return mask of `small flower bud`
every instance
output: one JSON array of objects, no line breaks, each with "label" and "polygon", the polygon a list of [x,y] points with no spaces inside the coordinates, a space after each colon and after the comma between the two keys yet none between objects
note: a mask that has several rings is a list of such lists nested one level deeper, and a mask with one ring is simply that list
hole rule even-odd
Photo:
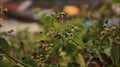
[{"label": "small flower bud", "polygon": [[52,47],[55,45],[53,44],[48,44]]},{"label": "small flower bud", "polygon": [[70,33],[70,36],[73,36],[73,33]]},{"label": "small flower bud", "polygon": [[115,26],[111,28],[111,30],[115,30],[117,28]]},{"label": "small flower bud", "polygon": [[14,30],[12,29],[9,31],[7,32],[10,33],[14,32]]},{"label": "small flower bud", "polygon": [[115,37],[115,40],[120,40],[120,37],[116,36],[118,37]]},{"label": "small flower bud", "polygon": [[60,16],[56,16],[57,19],[60,19]]},{"label": "small flower bud", "polygon": [[105,24],[103,24],[103,27],[106,28],[108,26]]},{"label": "small flower bud", "polygon": [[73,25],[71,25],[72,30],[74,28],[76,27]]},{"label": "small flower bud", "polygon": [[41,54],[38,56],[42,57],[44,55]]},{"label": "small flower bud", "polygon": [[31,59],[34,59],[33,55],[32,57],[31,55]]},{"label": "small flower bud", "polygon": [[102,30],[101,35],[104,35],[106,33],[103,31]]},{"label": "small flower bud", "polygon": [[104,28],[105,31],[110,31],[110,29],[108,28]]},{"label": "small flower bud", "polygon": [[67,54],[65,52],[61,51],[59,55],[61,56],[65,56]]},{"label": "small flower bud", "polygon": [[56,14],[57,13],[53,12],[52,15],[55,16]]},{"label": "small flower bud", "polygon": [[6,8],[2,11],[7,12],[8,12],[8,9]]},{"label": "small flower bud", "polygon": [[46,48],[45,47],[45,51],[48,51],[50,49]]},{"label": "small flower bud", "polygon": [[39,55],[36,55],[36,58],[39,58]]},{"label": "small flower bud", "polygon": [[63,15],[67,14],[63,11],[63,12],[60,13]]},{"label": "small flower bud", "polygon": [[38,32],[41,33],[43,33],[43,31]]}]

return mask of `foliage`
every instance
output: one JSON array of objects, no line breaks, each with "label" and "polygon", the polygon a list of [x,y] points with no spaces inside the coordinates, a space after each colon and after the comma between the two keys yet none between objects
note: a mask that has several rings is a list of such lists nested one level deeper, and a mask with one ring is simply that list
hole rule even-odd
[{"label": "foliage", "polygon": [[[87,22],[89,20],[83,19],[83,18],[88,17],[88,15],[84,15],[85,13],[84,14],[80,16],[85,16],[82,18],[76,18],[69,20],[64,21],[64,17],[66,16],[64,11],[62,12],[57,12],[52,14],[54,15],[43,15],[42,19],[41,17],[43,28],[44,26],[44,31],[37,32],[34,34],[30,34],[27,29],[26,29],[22,31],[18,32],[18,34],[14,36],[12,36],[10,40],[6,40],[5,36],[9,35],[14,30],[11,30],[7,32],[0,32],[0,64],[1,62],[0,66],[3,67],[89,67],[92,65],[103,67],[114,66],[119,67],[120,65],[120,26],[112,24],[109,20],[104,21],[106,22],[101,23],[101,17],[95,18],[92,19],[97,21],[93,24],[89,24],[92,22],[88,22],[88,25]],[[99,11],[105,11],[103,10],[107,8],[103,8]],[[94,13],[94,12],[90,14],[89,17],[92,16]],[[85,10],[89,9],[86,6]],[[7,43],[10,41],[12,43]]]}]

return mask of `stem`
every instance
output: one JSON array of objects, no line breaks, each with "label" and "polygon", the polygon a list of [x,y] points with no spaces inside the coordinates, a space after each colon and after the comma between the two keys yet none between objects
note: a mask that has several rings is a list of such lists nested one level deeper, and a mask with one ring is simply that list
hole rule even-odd
[{"label": "stem", "polygon": [[55,61],[56,66],[58,67],[57,63]]},{"label": "stem", "polygon": [[54,16],[52,19],[52,25],[55,30],[54,20]]},{"label": "stem", "polygon": [[73,67],[75,66],[71,63],[73,62],[70,62],[72,66]]},{"label": "stem", "polygon": [[63,15],[61,15],[62,21],[63,23]]},{"label": "stem", "polygon": [[22,62],[11,56],[3,50],[1,48],[0,51],[2,52],[11,59],[14,60],[14,61],[19,63],[25,66],[26,67],[31,67],[31,66]]},{"label": "stem", "polygon": [[83,57],[80,52],[78,55],[78,59],[76,59],[80,65],[80,67],[86,67],[84,58]]},{"label": "stem", "polygon": [[75,41],[76,40],[71,40],[76,44],[78,45],[80,44]]},{"label": "stem", "polygon": [[91,56],[86,64],[86,67],[88,67],[88,65],[91,61],[93,57]]},{"label": "stem", "polygon": [[25,50],[23,41],[19,42],[21,43],[22,52],[23,54],[22,58],[23,58],[27,57],[25,55]]}]

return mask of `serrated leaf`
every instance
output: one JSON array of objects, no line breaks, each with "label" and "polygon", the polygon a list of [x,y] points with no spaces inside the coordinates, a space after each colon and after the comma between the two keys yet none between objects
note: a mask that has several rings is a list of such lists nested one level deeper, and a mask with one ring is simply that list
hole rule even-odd
[{"label": "serrated leaf", "polygon": [[8,42],[5,38],[1,37],[0,38],[0,49],[2,49],[9,54],[10,52],[10,48]]},{"label": "serrated leaf", "polygon": [[63,46],[57,43],[60,41],[56,39],[53,43],[55,45],[52,50],[53,56],[58,56],[58,50]]},{"label": "serrated leaf", "polygon": [[52,22],[52,16],[49,15],[45,17],[46,22]]},{"label": "serrated leaf", "polygon": [[27,64],[32,66],[33,67],[37,67],[37,64],[34,60],[30,59],[26,59],[22,61]]},{"label": "serrated leaf", "polygon": [[76,54],[77,50],[77,46],[76,45],[72,43],[67,43],[69,44],[65,44],[67,45],[63,47],[62,50],[66,52],[68,55],[72,55]]}]

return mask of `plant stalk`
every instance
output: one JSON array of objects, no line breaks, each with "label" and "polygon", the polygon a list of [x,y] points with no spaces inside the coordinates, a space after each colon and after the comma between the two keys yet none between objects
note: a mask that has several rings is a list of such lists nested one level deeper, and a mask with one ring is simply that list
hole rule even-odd
[{"label": "plant stalk", "polygon": [[0,51],[6,55],[8,57],[16,62],[20,63],[21,64],[26,67],[31,67],[31,66],[22,62],[11,56],[3,50],[1,48]]},{"label": "plant stalk", "polygon": [[91,61],[93,57],[91,56],[86,64],[86,67],[88,67],[88,66]]}]

